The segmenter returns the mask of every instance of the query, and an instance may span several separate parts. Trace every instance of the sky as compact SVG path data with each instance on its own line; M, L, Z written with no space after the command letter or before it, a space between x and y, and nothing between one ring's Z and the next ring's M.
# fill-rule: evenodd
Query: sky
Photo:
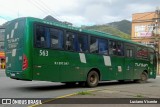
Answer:
M77 26L86 25L105 24L111 22L123 20L123 19L132 20L132 14L136 13L149 12L155 11L156 7L160 6L160 0L0 0L0 25L7 21L9 21L19 17L26 17L31 16L29 17L43 18L48 15L50 15L57 19L61 21L67 21L73 23L73 25Z

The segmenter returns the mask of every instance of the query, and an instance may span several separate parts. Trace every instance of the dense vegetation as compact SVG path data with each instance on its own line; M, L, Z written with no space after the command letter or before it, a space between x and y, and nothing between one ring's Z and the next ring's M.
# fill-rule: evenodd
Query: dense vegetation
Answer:
M93 26L85 26L85 29L96 30L96 31L100 31L112 34L119 37L127 39L130 39L130 35L123 32L119 30L118 29L108 25L95 25Z

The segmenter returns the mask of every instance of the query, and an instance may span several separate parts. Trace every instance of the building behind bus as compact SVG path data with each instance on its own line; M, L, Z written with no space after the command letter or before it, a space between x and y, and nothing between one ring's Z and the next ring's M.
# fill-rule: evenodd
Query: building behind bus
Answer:
M136 13L132 15L132 34L131 39L136 42L137 42L154 47L157 52L158 56L160 52L160 10L158 9L156 9L155 13L154 11L152 12ZM157 73L160 74L160 56L158 59Z

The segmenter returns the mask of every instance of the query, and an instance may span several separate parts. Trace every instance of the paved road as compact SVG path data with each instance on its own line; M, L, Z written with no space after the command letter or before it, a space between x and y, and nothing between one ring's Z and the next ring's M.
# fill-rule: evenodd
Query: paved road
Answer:
M81 91L90 89L92 88L72 87L68 87L61 83L50 82L38 81L24 81L11 79L5 76L4 70L0 70L0 97L3 98L35 98L53 98L64 95L72 93L79 91Z
M87 88L75 86L76 87L66 87L64 84L60 83L49 82L37 81L28 81L14 80L7 77L5 75L4 71L0 70L0 97L3 98L9 98L7 97L14 98L53 98L64 95L69 94L76 92L88 90L90 90L93 88ZM152 79L148 81L148 83L141 85L143 84L133 83L129 82L122 84L119 83L114 81L110 82L100 83L98 87L92 89L104 89L122 91L128 91L128 93L144 93L154 97L159 97L160 99L160 90L159 92L160 86L160 77L156 78L158 79Z

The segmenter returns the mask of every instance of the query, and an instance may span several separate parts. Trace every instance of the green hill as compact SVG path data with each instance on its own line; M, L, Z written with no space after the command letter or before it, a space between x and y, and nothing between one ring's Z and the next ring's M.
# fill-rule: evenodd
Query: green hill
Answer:
M81 27L83 28L93 30L100 31L112 34L116 36L128 39L130 39L131 29L131 22L127 20L123 20L121 21L113 22L103 25L86 26ZM49 15L45 17L44 20L46 20L59 22L61 21L59 21L53 17ZM67 22L67 23L65 22L61 22L67 24L72 25L72 24Z
M113 22L106 24L117 29L121 31L130 35L131 35L131 22L127 20L123 20L121 21Z
M119 37L127 39L130 39L130 35L123 32L115 28L108 25L96 25L92 26L86 26L83 28L93 30L100 31L112 34Z

